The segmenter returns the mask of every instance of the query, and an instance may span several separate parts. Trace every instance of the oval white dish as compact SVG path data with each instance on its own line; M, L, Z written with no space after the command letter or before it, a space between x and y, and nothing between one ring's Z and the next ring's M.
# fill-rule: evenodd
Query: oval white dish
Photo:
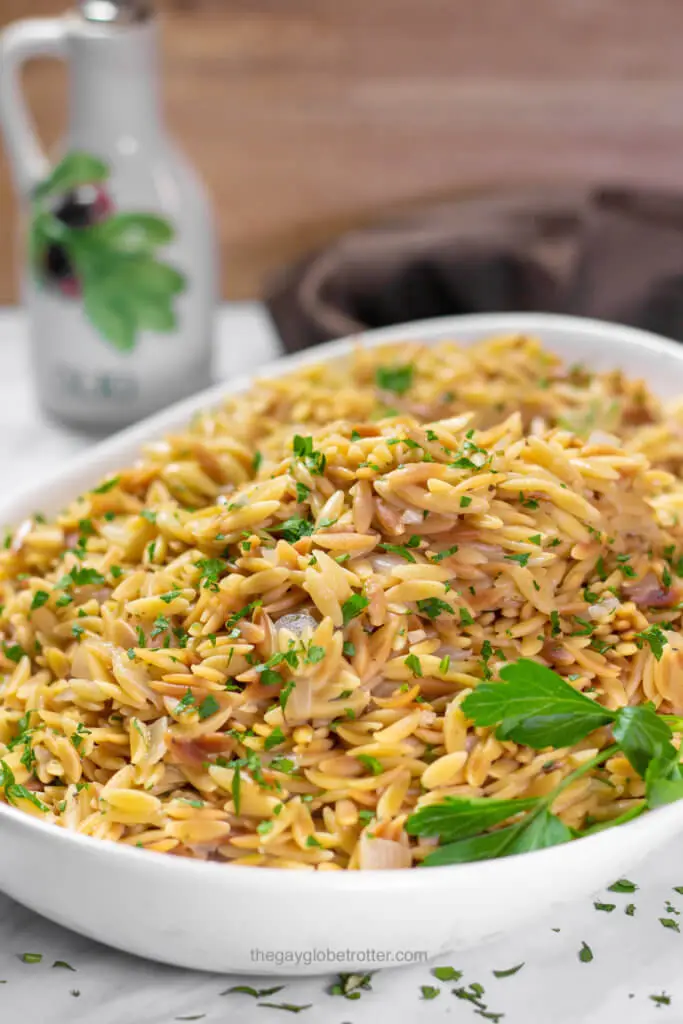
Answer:
M629 824L566 845L496 861L408 871L323 873L238 868L158 855L66 832L0 803L0 886L12 897L61 924L122 950L185 967L222 972L308 974L367 968L366 950L385 951L387 966L422 961L520 927L552 907L583 897L618 877L683 827L683 801L647 814ZM569 362L583 361L593 369L619 368L646 379L655 392L666 398L683 391L683 349L671 342L628 328L568 317L531 314L499 314L444 319L370 332L361 339L365 345L410 338L432 342L446 337L470 341L496 333L523 332L534 333ZM94 447L63 470L0 507L0 522L15 522L38 507L50 513L107 473L133 460L141 443L181 426L196 410L217 404L225 394L245 389L251 380L242 378L205 391ZM357 339L345 339L265 366L261 376L278 376L298 366L342 356ZM316 959L315 951L329 951L324 960Z

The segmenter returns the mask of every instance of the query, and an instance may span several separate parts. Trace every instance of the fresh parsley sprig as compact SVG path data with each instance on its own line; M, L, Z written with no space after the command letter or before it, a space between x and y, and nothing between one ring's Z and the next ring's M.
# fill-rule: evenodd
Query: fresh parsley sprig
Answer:
M643 811L683 798L683 772L671 730L683 725L675 716L658 716L650 703L611 711L581 693L554 672L530 659L521 659L500 669L500 682L482 683L461 703L464 714L478 727L496 727L496 737L540 750L573 746L601 727L609 727L614 742L562 780L558 786L544 797L506 800L448 797L441 803L424 807L409 817L405 831L416 836L438 836L441 846L424 860L428 866L500 857L554 845L597 830L594 826L581 834L569 828L550 810L557 797L572 781L621 752L646 784L646 798L617 819L599 825L600 829L625 822Z

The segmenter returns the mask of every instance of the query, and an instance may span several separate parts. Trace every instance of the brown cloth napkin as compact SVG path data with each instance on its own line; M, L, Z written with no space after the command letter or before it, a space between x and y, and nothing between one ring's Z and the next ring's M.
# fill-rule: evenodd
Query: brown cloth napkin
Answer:
M267 291L266 302L287 350L294 351L334 338L385 325L444 315L502 311L552 311L598 318L637 326L683 341L683 193L602 186L594 190L543 188L442 204L388 223L350 233L280 274Z

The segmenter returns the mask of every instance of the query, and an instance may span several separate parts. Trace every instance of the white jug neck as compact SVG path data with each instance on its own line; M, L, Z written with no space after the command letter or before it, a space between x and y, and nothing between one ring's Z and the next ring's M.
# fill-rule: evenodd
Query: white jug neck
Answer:
M70 73L67 145L69 149L93 149L100 153L114 152L129 153L161 133L162 125L159 97L157 26L154 20L131 26L112 26L92 24L75 18L69 36L69 55Z

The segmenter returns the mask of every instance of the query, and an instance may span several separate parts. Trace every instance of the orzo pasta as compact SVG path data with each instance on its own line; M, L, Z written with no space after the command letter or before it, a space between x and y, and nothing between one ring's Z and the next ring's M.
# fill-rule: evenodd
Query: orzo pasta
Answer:
M0 559L0 754L4 799L23 811L71 830L151 850L236 864L325 870L413 866L434 848L435 840L408 834L405 821L414 811L452 796L515 798L542 795L610 742L604 727L570 748L543 752L502 739L467 719L460 704L478 685L518 658L534 659L610 710L650 700L660 712L683 713L682 528L683 491L675 475L683 462L683 412L675 406L665 410L641 383L576 367L567 370L534 339L508 336L463 349L451 343L358 348L351 357L263 382L195 420L185 431L146 445L139 459L47 521L37 513L8 533ZM572 829L621 816L643 797L643 782L619 753L560 792L552 809ZM664 646L657 653L641 638L654 625Z

